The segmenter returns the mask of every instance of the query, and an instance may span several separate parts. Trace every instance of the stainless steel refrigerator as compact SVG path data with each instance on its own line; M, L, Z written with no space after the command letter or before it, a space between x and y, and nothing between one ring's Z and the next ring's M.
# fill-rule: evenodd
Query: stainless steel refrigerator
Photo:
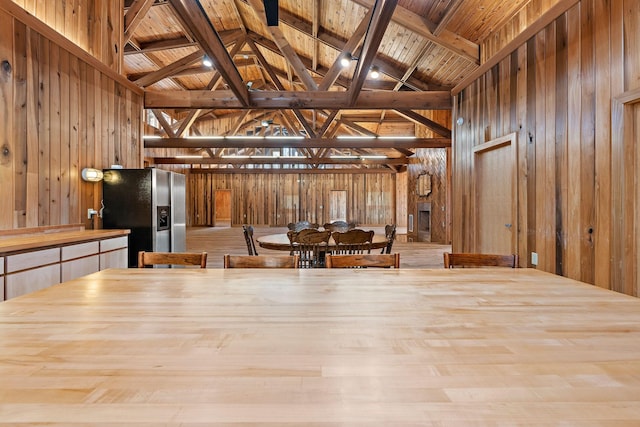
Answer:
M186 250L186 200L185 175L153 168L143 169L104 169L103 188L103 209L102 216L104 229L131 229L128 239L129 247L129 267L137 267L137 255L139 251L182 252Z

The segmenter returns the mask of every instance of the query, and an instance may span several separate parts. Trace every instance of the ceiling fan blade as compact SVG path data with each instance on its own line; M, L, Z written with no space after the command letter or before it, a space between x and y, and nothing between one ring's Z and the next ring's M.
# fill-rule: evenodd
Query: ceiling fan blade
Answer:
M278 16L278 0L263 0L267 22L267 26L278 26L279 17Z

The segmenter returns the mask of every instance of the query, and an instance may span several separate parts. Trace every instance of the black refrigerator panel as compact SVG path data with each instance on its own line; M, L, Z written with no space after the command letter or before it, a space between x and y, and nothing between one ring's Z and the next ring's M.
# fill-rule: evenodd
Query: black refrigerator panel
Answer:
M176 186L173 175L180 175L171 172L153 168L144 169L110 169L104 171L103 188L103 229L130 229L129 240L129 267L137 267L137 255L139 251L155 251L168 252L182 250L185 246L185 237L183 231L175 235L176 228L174 221L185 212L184 198L178 198L178 206L173 206L176 202L173 198L178 194L184 193L184 178Z
M152 196L152 175L145 169L136 170L122 169L104 170L103 189L103 229L130 229L131 232L128 237L129 256L128 267L137 267L137 253L142 250L147 251L153 251L153 240L155 232L152 227L154 214L152 210L153 203Z

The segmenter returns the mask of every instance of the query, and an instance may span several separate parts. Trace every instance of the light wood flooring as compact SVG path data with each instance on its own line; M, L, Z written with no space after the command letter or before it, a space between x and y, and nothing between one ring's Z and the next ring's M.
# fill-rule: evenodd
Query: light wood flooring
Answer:
M206 251L208 255L207 268L223 268L223 254L230 254L235 255L248 254L244 239L242 227L194 227L187 229L187 251ZM405 235L399 235L393 246L393 252L400 252L400 268L438 268L443 267L443 252L450 251L451 246L427 242L405 242ZM268 227L254 227L254 237L272 234L286 233L287 229L283 227ZM260 248L256 242L259 254L283 254L282 251L271 250ZM377 233L384 233L384 227L361 227L367 229L372 229Z

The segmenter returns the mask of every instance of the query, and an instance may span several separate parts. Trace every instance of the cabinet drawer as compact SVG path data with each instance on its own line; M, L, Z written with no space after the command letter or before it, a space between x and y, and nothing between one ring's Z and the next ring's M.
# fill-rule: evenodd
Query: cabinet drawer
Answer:
M124 236L110 239L102 240L100 243L100 252L106 252L114 250L128 247L128 236Z
M60 283L60 264L55 264L8 275L5 276L6 295L6 299L12 298L42 289Z
M0 275L4 274L4 257L0 257Z
M47 264L60 263L60 249L58 248L48 249L7 256L7 269L6 273L11 273L17 271L29 269Z
M99 242L91 242L73 245L67 246L62 247L61 252L62 261L65 261L86 256L97 254L99 253Z

